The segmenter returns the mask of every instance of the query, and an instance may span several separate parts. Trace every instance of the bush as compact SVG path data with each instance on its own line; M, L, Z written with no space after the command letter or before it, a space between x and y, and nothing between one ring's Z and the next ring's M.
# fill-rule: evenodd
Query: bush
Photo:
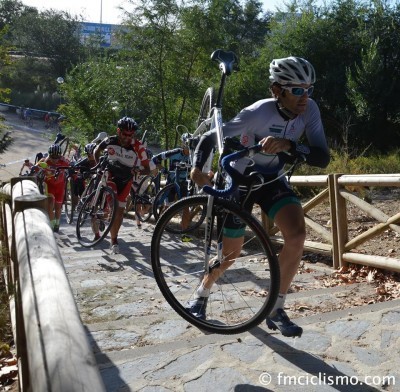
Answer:
M351 174L379 174L400 173L400 149L399 149L384 155L376 154L372 154L368 156L361 156L352 158L347 152L339 151L331 151L331 161L326 169L322 169L303 165L295 171L295 175L311 175L336 173Z

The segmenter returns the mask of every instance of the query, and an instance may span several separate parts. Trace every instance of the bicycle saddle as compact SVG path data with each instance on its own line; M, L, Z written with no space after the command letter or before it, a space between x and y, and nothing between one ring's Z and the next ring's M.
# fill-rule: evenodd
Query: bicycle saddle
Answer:
M235 53L231 51L226 51L219 49L217 49L212 53L211 58L213 61L217 61L219 63L219 67L221 70L225 75L229 75L234 71L238 70L238 59Z

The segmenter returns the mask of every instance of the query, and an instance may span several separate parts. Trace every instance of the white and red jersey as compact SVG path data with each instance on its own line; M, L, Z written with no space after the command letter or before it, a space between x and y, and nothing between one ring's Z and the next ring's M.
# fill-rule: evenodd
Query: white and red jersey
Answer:
M104 139L98 147L102 150L107 149L108 153L108 159L110 168L113 175L114 176L121 179L125 179L132 178L132 169L136 166L138 161L145 166L149 163L145 147L139 140L135 139L133 141L129 146L122 146L117 135Z

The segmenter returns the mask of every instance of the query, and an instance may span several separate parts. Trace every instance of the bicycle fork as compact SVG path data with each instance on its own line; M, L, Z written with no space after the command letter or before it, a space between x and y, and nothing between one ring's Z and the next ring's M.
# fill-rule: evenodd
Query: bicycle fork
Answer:
M218 268L221 264L223 256L222 252L223 238L223 234L221 228L221 220L218 214L216 217L216 223L212 213L214 204L214 196L208 196L207 209L205 221L205 237L204 254L205 252L204 269L205 273L207 274L211 273L213 269ZM217 229L218 233L217 242L216 257L214 257L212 263L210 264L212 248L212 234L215 224L217 225Z

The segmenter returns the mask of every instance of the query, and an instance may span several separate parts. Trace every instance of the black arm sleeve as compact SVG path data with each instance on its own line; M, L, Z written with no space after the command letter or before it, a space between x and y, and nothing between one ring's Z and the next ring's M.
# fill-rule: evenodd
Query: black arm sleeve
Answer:
M290 149L288 153L294 157L297 155L303 155L307 164L318 167L323 168L327 167L330 161L330 156L329 152L322 148L314 146L307 146L303 144L298 144L292 141Z
M177 148L163 152L160 153L154 156L153 157L152 159L155 164L161 164L162 161L168 159L169 157L182 152L182 148Z

